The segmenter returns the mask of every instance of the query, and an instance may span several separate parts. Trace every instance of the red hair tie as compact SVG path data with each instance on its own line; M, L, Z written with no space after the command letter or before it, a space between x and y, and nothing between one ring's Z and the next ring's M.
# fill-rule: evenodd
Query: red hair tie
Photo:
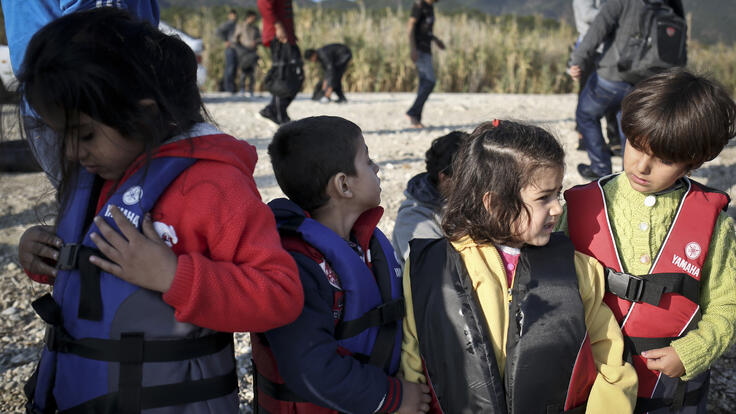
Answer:
M493 119L492 122L491 121L493 127L498 127L500 123L501 122L497 119Z

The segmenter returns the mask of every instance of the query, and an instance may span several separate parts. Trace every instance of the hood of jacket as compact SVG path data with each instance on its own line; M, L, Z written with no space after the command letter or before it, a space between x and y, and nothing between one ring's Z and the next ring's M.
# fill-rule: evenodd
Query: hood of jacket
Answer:
M417 175L410 179L404 194L409 198L413 199L420 203L425 204L435 209L439 209L442 204L442 197L437 187L430 182L428 173L424 172Z
M252 176L257 162L257 153L255 148L243 140L239 140L229 135L223 133L210 124L201 123L196 125L185 134L173 137L163 144L153 153L152 158L165 157L185 157L218 162L229 164L241 170L244 174ZM128 170L121 181L122 182L143 165L146 159L145 154L135 160L135 167Z

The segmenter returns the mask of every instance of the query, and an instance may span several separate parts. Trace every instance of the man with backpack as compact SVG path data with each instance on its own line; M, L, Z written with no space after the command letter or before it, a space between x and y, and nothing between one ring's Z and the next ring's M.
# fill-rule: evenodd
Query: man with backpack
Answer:
M603 5L579 46L573 51L570 75L577 80L586 66L594 64L597 47L609 36L613 37L612 45L603 54L597 65L597 70L590 77L580 95L576 112L576 122L583 139L591 164L579 164L577 169L581 176L590 180L611 174L611 155L602 135L600 120L609 108L618 106L634 84L662 70L675 66L684 66L686 62L686 51L685 47L686 29L682 0L609 0Z

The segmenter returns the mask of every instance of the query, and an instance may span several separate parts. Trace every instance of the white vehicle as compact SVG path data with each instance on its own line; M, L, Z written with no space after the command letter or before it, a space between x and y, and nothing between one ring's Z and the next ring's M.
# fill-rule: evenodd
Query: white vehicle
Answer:
M198 65L197 72L197 83L200 88L203 86L206 80L206 68L202 65L202 61L204 49L204 45L202 39L194 38L162 21L161 20L158 27L161 32L170 35L176 35L192 49L196 57Z

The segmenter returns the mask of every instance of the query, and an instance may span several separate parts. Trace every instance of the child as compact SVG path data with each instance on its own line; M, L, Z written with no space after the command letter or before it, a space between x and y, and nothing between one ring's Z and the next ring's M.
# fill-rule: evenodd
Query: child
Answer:
M400 264L403 265L408 255L409 241L415 238L439 238L443 236L441 228L441 212L448 184L452 175L452 161L462 141L469 135L461 131L453 131L448 134L435 139L425 154L426 171L417 175L410 179L404 192L406 198L400 205L392 235L392 242L397 254Z
M567 221L563 223L577 249L598 259L608 268L606 301L621 325L639 377L637 411L705 412L710 365L734 343L736 316L736 239L733 220L724 213L730 199L727 195L684 177L691 171L717 156L736 131L736 105L723 88L704 78L676 69L656 75L640 83L622 102L622 128L628 139L623 158L624 173L608 177L566 191Z
M34 302L34 308L50 325L39 367L27 387L30 410L41 412L135 412L156 408L163 413L238 413L237 381L232 336L223 332L270 329L294 321L301 309L303 298L294 262L280 246L272 215L261 201L252 175L257 153L252 146L221 133L203 120L202 103L196 83L196 62L190 49L180 39L162 34L148 23L137 22L124 11L103 8L64 16L46 26L32 38L19 79L20 89L32 110L57 133L64 173L58 191L60 210L55 229L37 226L25 231L18 246L21 263L34 280L54 284L53 299L49 294Z
M404 308L401 287L401 273L389 241L376 226L383 212L379 206L381 189L377 165L371 160L360 127L340 117L319 116L307 118L284 125L276 132L268 150L278 183L289 199L276 199L269 204L275 213L283 244L297 262L305 295L304 311L294 323L259 335L251 335L256 376L256 412L313 414L345 412L356 413L392 412L411 413L426 411L430 400L427 387L395 378L399 363Z
M430 384L434 397L432 412L463 413L545 413L587 408L587 412L632 412L637 379L633 368L622 361L623 341L611 312L603 303L604 283L602 267L592 258L575 252L566 236L551 233L562 210L558 200L564 169L564 152L556 139L540 128L496 119L480 125L462 145L455 159L443 224L446 239L416 239L410 243L410 255L404 271L404 291L407 309L402 348L402 372L405 379Z

